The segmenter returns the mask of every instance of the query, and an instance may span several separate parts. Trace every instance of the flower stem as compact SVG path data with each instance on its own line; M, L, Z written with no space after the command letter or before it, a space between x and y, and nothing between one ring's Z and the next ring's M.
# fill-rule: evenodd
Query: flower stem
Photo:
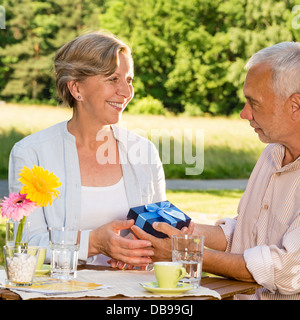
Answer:
M26 216L24 216L20 221L18 228L16 237L15 246L17 247L21 245L22 236L24 227L25 226Z

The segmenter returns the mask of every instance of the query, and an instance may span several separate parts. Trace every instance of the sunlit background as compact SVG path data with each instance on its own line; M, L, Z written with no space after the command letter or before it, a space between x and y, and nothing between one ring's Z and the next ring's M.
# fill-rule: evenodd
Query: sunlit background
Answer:
M244 102L242 90L246 72L243 65L258 50L282 41L300 41L300 1L252 0L142 0L52 0L48 1L10 0L0 0L0 157L0 179L7 180L8 156L14 143L29 134L71 117L70 109L61 107L56 95L52 67L53 58L58 48L78 35L95 30L108 30L129 44L132 49L135 68L135 97L121 119L128 129L142 128L148 132L154 128L177 129L184 130L188 128L204 130L204 170L200 175L190 176L185 175L186 162L181 165L172 163L163 165L168 179L248 179L255 163L264 147L246 121L239 119L239 114ZM168 199L195 219L208 224L223 216L234 216L243 190L210 190L206 191L192 190L168 190ZM4 240L4 223L0 220L0 245Z

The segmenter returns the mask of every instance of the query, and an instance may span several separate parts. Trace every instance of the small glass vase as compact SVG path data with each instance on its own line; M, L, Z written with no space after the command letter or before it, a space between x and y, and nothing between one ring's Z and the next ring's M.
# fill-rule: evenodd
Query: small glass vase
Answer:
M6 283L10 285L21 286L31 286L34 278L39 251L38 247L21 248L20 246L4 246L5 265L5 269L7 278Z
M9 219L6 223L6 240L5 242L7 246L14 246L23 248L23 249L28 247L30 223L27 219L19 221L16 221L12 219ZM18 231L20 232L21 230L22 234L20 240L16 242ZM23 224L25 225L20 225Z

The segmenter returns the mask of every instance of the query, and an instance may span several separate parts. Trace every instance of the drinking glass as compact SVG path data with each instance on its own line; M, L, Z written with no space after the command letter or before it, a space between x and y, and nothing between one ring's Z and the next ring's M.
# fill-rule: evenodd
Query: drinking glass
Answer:
M50 252L51 260L51 277L61 279L71 279L76 278L77 273L78 255L79 248L80 244L80 232L77 228L61 227L50 227L49 230Z
M204 236L200 236L186 235L178 236L174 235L171 237L172 245L172 261L176 261L181 263L186 270L186 274L184 278L180 282L188 283L192 285L196 288L200 286L201 284L202 264L203 260L204 240Z

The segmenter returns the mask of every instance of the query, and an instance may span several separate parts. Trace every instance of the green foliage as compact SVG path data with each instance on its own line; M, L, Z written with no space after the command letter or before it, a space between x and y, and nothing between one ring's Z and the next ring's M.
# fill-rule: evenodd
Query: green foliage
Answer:
M44 101L54 102L54 82L52 74L52 68L53 58L56 50L66 42L72 39L83 31L83 27L89 26L85 22L89 16L95 24L94 16L101 9L97 9L97 5L101 5L103 1L94 1L90 3L87 9L83 8L84 1L80 0L62 0L42 1L20 0L22 1L10 0L4 0L3 5L6 9L7 17L6 29L0 31L1 43L6 44L0 47L0 60L5 68L4 76L2 81L1 92L2 97L15 101L21 100Z
M125 1L115 0L108 0L106 4L106 9L100 17L101 26L108 29L124 38L132 45L136 68L136 75L143 84L137 92L137 96L145 96L150 93L153 97L162 101L167 108L180 112L184 110L185 106L198 106L199 112L228 115L240 108L243 101L242 90L245 74L243 67L252 54L263 47L282 41L297 40L298 35L290 28L291 9L295 3L287 1L268 0L264 1L256 0L229 0L225 1L192 0L188 1L176 0L151 0L145 1L129 0ZM198 114L194 109L193 113Z
M132 114L147 114L160 115L164 115L166 114L166 110L165 110L162 102L161 101L150 96L149 96L142 98L129 107L129 112Z
M202 111L197 104L195 104L187 102L185 105L185 108L184 115L189 116L199 116L203 115L203 113Z
M229 115L239 110L244 100L242 90L245 74L244 65L253 53L264 47L283 41L300 41L300 32L292 27L292 21L296 14L291 12L296 1L268 0L191 0L187 1L177 0L51 0L47 1L15 0L4 0L3 4L6 10L7 21L5 30L0 30L0 98L12 101L37 100L55 103L55 88L51 70L53 57L57 49L72 38L89 30L106 29L114 33L129 43L133 50L135 65L135 90L137 100L149 95L163 103L164 107L174 112L184 112L197 115L204 113Z

